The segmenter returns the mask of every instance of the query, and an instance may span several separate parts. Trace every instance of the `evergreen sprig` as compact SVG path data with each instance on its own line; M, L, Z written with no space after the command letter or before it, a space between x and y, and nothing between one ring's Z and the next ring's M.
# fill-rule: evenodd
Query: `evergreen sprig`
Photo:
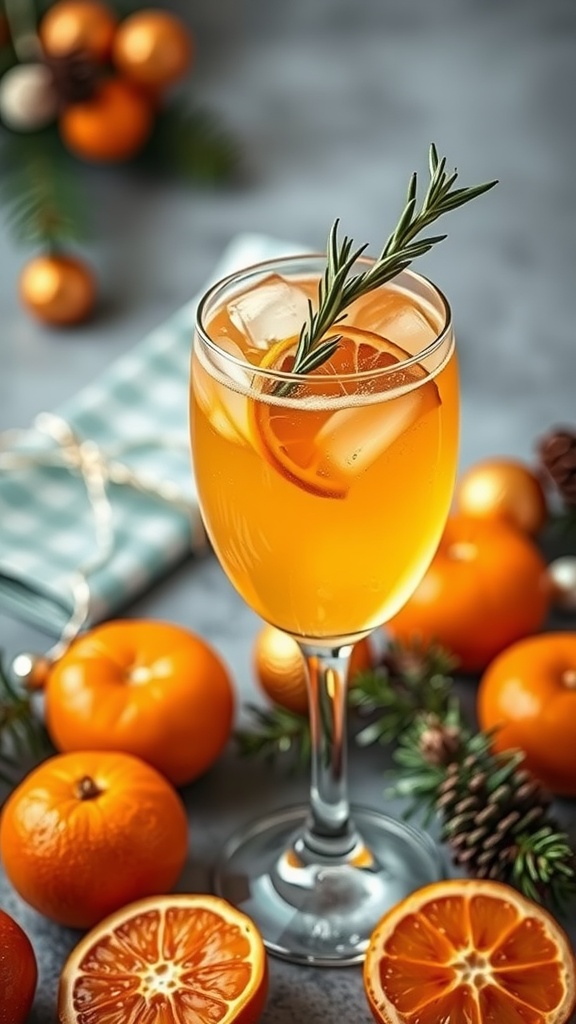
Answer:
M406 818L420 812L425 828L437 814L440 818L442 839L457 850L467 849L471 874L482 857L481 840L489 837L487 858L492 846L506 845L506 854L497 863L497 878L513 886L534 901L547 904L560 911L564 911L576 893L576 855L566 835L559 827L549 809L549 798L538 801L537 792L541 787L525 766L525 754L519 750L496 752L493 747L494 733L472 730L463 720L459 706L453 701L444 719L434 718L433 727L458 737L458 742L444 759L431 759L423 738L430 728L431 716L422 712L401 735L393 755L396 765L388 795L408 800ZM445 804L447 789L456 789L457 809ZM482 790L475 797L471 795L478 781ZM525 793L527 786L530 794L527 801Z
M45 248L54 248L63 243L82 239L86 232L85 208L71 161L52 129L27 135L5 132L0 149L0 195L4 202L8 227L19 243L37 244Z
M235 737L239 752L243 756L258 756L269 762L274 762L279 755L291 754L295 768L305 768L310 763L311 739L309 723L307 717L277 705L265 710L252 704L247 704L246 709L254 722L254 727L236 730Z
M407 801L405 816L411 817L418 812L421 816L424 827L429 826L435 814L439 789L446 775L446 765L432 762L424 756L420 743L422 734L429 720L429 714L423 710L413 716L411 723L397 736L397 744L392 755L398 768L390 773L389 784L385 794L391 798L400 798ZM445 727L458 730L462 747L469 752L489 749L490 739L486 733L474 733L465 726L458 703L452 697L444 714L438 718Z
M22 769L23 762L40 758L48 753L50 746L46 729L33 707L31 696L26 692L18 689L12 684L3 668L0 651L0 780L11 786Z
M369 715L372 721L357 733L355 739L360 746L367 746L376 742L384 744L393 741L412 724L415 715L422 711L437 715L444 716L450 707L452 684L451 674L456 666L455 659L437 644L425 645L417 639L404 644L391 642L381 664L371 670L358 673L354 678L354 685L349 690L349 705L364 716Z
M175 101L158 112L153 133L142 159L156 171L161 171L189 182L208 183L217 183L229 180L235 176L240 166L240 152L237 142L218 119L208 110L198 107L191 107L183 101Z
M350 276L354 266L367 248L367 243L355 248L352 239L346 236L340 241L338 234L339 220L335 221L330 232L327 247L327 265L319 284L317 309L309 302L308 318L301 331L291 373L310 373L333 355L339 344L338 326L346 316L345 311L354 301L390 280L409 267L413 260L425 254L435 245L445 239L446 235L427 236L418 240L417 236L440 217L480 196L496 185L496 180L475 186L454 188L458 175L458 171L446 172L446 157L439 158L436 147L433 143L429 151L429 183L421 204L418 209L418 179L415 171L410 178L405 204L397 224L374 262L363 272ZM325 335L334 327L331 337Z

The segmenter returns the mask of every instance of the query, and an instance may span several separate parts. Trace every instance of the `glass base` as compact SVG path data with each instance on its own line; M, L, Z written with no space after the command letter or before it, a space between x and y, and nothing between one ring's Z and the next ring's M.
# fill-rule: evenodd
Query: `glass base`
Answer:
M368 809L352 807L352 817L355 828L355 842L347 852L336 857L324 856L311 850L304 840L309 812L307 806L281 810L247 826L226 844L216 865L214 880L216 892L243 911L257 924L268 952L294 963L322 966L344 966L363 961L372 931L384 913L413 890L446 876L442 856L430 837L402 822Z

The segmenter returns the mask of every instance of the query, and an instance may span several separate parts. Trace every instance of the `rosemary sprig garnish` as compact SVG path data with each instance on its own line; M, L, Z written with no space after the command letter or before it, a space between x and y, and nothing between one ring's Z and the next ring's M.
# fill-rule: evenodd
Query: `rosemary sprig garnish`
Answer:
M418 240L416 236L442 215L463 205L486 192L498 183L494 180L477 186L453 188L458 176L456 169L450 175L446 170L446 158L439 159L436 147L433 143L429 151L429 184L421 206L417 210L417 172L412 173L408 187L406 202L397 224L376 260L364 271L351 277L350 272L358 259L366 251L367 243L355 249L353 240L346 236L340 241L338 237L339 221L335 221L330 232L327 249L327 267L319 283L317 310L310 300L308 319L301 331L291 372L304 374L311 372L331 357L338 347L340 336L336 332L326 337L331 328L336 328L346 316L345 310L356 300L394 277L407 268L414 259L425 254L447 235L428 236Z

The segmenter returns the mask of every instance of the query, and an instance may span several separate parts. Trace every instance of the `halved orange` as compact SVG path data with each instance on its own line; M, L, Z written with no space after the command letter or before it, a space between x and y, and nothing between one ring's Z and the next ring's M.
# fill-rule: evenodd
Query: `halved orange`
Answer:
M221 898L202 894L174 894L147 898L128 905L107 918L85 935L69 956L62 971L58 997L58 1011L60 1024L245 1024L254 1024L262 1014L267 994L267 958L261 937L252 921Z
M408 353L387 339L371 332L350 326L342 326L337 330L341 336L337 349L329 359L314 371L314 376L323 378L320 385L303 375L302 382L297 384L297 397L311 400L308 405L260 399L251 402L253 431L267 460L288 479L316 495L338 498L345 496L355 475L384 451L424 414L441 403L434 380L426 381L424 369L418 364L379 376L378 371L398 365L410 357ZM293 338L279 342L267 351L259 367L289 372L292 368L297 341ZM363 401L362 397L398 388L401 392L387 403ZM357 402L335 403L333 399L356 394L360 397ZM375 377L361 380L351 375L373 372Z
M507 885L489 880L457 879L432 884L414 892L384 916L372 934L364 965L364 988L375 1021L387 1024L567 1024L576 1003L576 966L568 937L550 914Z

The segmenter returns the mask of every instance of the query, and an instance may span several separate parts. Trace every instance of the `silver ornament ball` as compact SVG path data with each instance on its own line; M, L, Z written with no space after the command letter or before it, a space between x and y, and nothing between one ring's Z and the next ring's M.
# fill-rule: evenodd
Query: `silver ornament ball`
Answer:
M51 71L46 65L39 63L18 64L7 71L0 81L0 117L6 126L15 131L30 132L38 130L53 122L57 117L58 100Z
M565 611L576 611L576 556L563 556L553 561L548 568L548 574L552 588L552 600L555 607Z
M15 657L12 663L11 668L12 675L19 684L26 688L38 689L43 687L47 679L51 664L50 660L43 655L23 653Z

